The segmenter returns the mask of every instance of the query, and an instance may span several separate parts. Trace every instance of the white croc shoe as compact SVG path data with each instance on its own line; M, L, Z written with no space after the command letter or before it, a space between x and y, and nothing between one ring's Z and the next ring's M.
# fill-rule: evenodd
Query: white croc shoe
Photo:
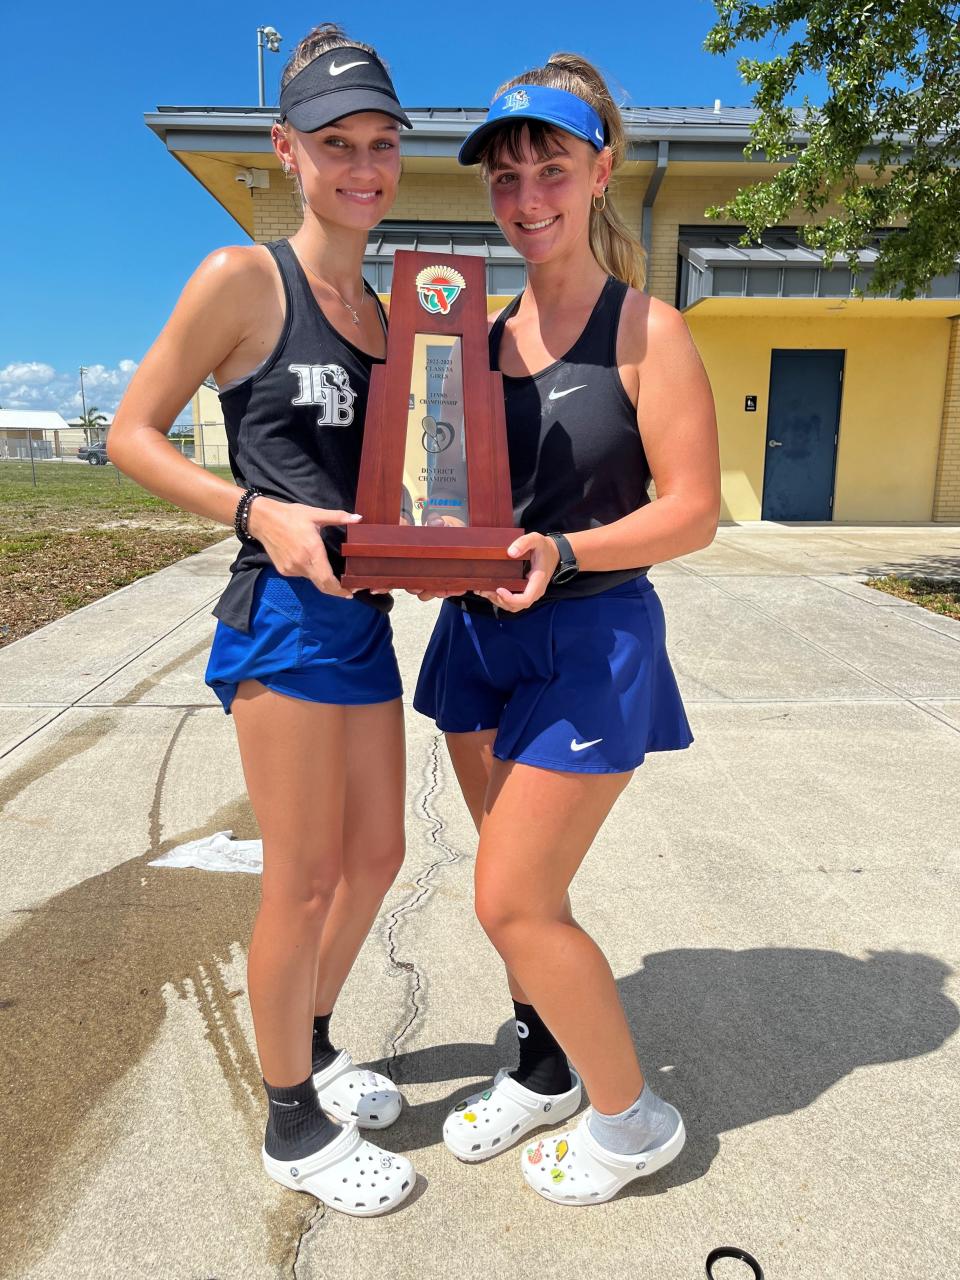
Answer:
M654 1173L674 1159L686 1142L683 1121L676 1109L664 1103L675 1118L675 1128L665 1143L632 1156L613 1153L600 1146L589 1130L587 1123L592 1109L585 1111L578 1126L572 1131L550 1136L527 1146L521 1157L521 1168L526 1182L543 1197L560 1204L585 1205L608 1201L633 1180Z
M573 1084L569 1091L554 1096L535 1093L513 1080L505 1068L497 1073L492 1087L474 1094L457 1104L444 1123L443 1138L446 1145L462 1162L477 1162L485 1160L512 1146L533 1130L569 1118L580 1105L582 1092L580 1079L571 1068Z
M301 1160L283 1161L273 1159L262 1149L263 1168L271 1178L290 1189L310 1193L329 1207L353 1216L374 1216L387 1213L405 1200L415 1185L416 1175L411 1163L406 1157L385 1151L362 1138L355 1124L348 1124L333 1141L316 1153Z
M313 1075L313 1081L322 1109L336 1119L346 1124L354 1122L361 1128L382 1129L392 1124L401 1112L402 1096L394 1083L382 1074L370 1070L358 1068L347 1051L341 1050L329 1065Z

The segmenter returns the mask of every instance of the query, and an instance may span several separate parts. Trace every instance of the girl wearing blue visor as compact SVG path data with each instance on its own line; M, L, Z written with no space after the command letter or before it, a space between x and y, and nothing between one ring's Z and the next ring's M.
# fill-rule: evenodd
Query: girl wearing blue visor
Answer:
M390 210L400 177L399 129L409 123L376 51L326 24L302 40L282 76L279 120L271 131L277 160L303 201L303 224L289 240L217 250L194 272L168 324L136 373L110 433L110 457L146 487L181 506L234 527L240 543L229 583L215 609L218 620L206 680L236 724L245 779L264 842L261 899L249 951L248 986L269 1111L262 1158L268 1176L350 1215L371 1216L389 1211L409 1195L416 1179L409 1161L365 1141L358 1129L383 1129L399 1115L402 1098L391 1080L357 1066L329 1040L332 1007L403 859L404 745L400 680L387 613L389 598L353 598L338 582L345 524L361 518L353 512L371 367L385 356L385 316L361 269L369 232ZM219 387L235 484L193 465L165 439L173 421L211 370Z
M567 889L610 810L647 752L684 749L693 741L665 648L664 616L646 568L707 546L715 534L719 510L718 446L711 389L681 315L643 292L643 251L613 208L607 184L626 153L622 119L600 74L579 56L561 54L501 87L484 123L466 139L460 162L481 165L498 225L526 262L527 286L491 325L491 363L503 373L515 523L526 531L510 550L530 565L523 588L445 601L422 667L414 704L445 732L455 771L479 832L475 879L477 916L504 962L515 1009L520 1061L517 1070L499 1072L492 1087L459 1103L444 1125L445 1143L462 1161L482 1161L521 1141L522 1174L541 1195L563 1204L598 1204L674 1159L685 1141L681 1116L645 1083L608 962L572 914ZM570 1118L581 1105L581 1080L593 1104L575 1129L531 1139L532 1130Z

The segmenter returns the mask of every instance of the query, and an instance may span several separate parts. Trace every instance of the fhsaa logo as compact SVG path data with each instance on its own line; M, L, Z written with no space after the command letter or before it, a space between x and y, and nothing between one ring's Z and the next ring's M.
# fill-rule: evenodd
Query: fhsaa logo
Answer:
M520 88L508 94L505 98L503 106L504 111L511 112L524 109L528 107L530 102L529 96L524 89Z
M446 315L459 295L466 287L466 280L456 269L437 265L426 268L417 274L415 282L420 303L428 313Z
M351 387L346 370L336 364L321 365L292 364L287 367L299 379L299 391L290 403L295 406L314 405L318 407L317 426L346 427L353 423L356 394Z

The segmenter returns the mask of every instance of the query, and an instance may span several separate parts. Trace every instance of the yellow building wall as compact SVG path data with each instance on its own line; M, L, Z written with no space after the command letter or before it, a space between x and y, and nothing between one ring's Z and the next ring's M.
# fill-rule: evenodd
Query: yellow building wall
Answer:
M686 316L711 382L717 407L721 449L723 520L760 520L761 514L772 348L841 349L846 351L840 419L833 519L840 522L925 521L932 519L951 322L911 318L909 323L887 320L713 316L698 317L695 309ZM744 398L750 393L758 396L757 412L744 412Z
M203 384L194 396L192 402L192 416L194 429L195 449L194 455L195 461L209 467L225 467L229 465L228 447L222 409L217 392Z

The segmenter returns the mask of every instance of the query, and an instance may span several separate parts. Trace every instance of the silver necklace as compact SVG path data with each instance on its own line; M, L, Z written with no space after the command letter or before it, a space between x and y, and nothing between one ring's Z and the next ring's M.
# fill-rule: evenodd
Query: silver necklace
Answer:
M366 298L366 291L363 285L363 279L361 275L361 298L358 307L352 306L332 284L317 274L305 261L301 259L302 265L311 276L320 283L333 291L336 296L350 313L354 325L360 326L359 310Z

